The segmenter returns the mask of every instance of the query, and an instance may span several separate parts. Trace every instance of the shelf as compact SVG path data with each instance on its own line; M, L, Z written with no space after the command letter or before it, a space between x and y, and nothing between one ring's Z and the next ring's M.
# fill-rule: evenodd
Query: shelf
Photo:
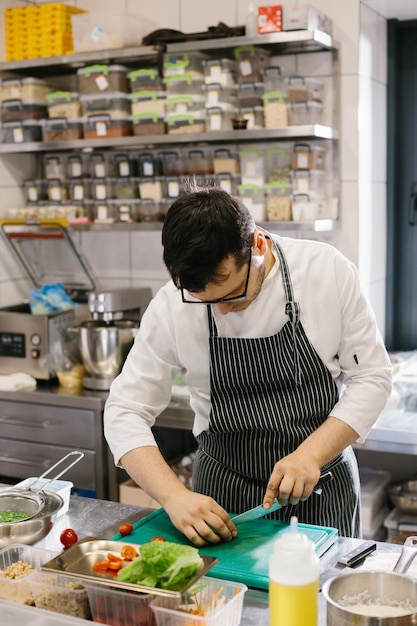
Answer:
M332 127L315 124L317 125L291 126L275 129L213 131L202 133L190 133L135 136L92 139L81 139L69 141L39 142L14 143L0 144L0 154L35 152L49 152L71 150L77 149L83 151L90 151L96 148L131 148L148 146L196 143L212 143L249 142L265 140L282 140L289 139L293 140L306 139L337 139L337 135Z
M124 48L115 48L104 50L96 50L46 58L33 59L3 62L0 63L0 72L13 72L17 74L27 74L29 70L32 76L39 77L72 73L77 69L86 65L100 63L123 63L127 65L137 65L138 61L142 62L155 61L157 54L157 50L149 45ZM338 47L333 41L331 36L321 31L302 31L291 31L247 37L216 38L169 44L166 47L167 52L199 50L208 53L219 54L238 46L243 44L261 46L266 48L279 46L279 53L283 54L333 50Z

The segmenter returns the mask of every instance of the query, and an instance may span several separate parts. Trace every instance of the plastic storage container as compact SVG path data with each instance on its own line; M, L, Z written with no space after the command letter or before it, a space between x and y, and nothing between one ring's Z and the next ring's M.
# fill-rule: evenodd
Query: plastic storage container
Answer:
M0 572L4 573L10 567L20 562L27 563L30 567L28 569L29 573L19 578L10 578L0 574L1 583L0 586L0 599L23 604L34 604L34 600L30 585L30 578L36 570L53 558L57 556L58 552L20 544L13 544L0 550ZM20 570L19 564L16 569Z
M291 182L291 172L290 168L291 156L291 145L279 145L277 146L273 146L267 149L265 153L265 162L266 180L268 183L278 181Z
M313 195L315 194L293 194L292 203L292 211L293 221L299 222L312 221L319 217L320 205L320 200Z
M321 123L323 115L323 105L317 102L294 102L289 104L289 123L291 126L319 124Z
M83 137L83 120L79 118L68 119L64 118L55 117L53 118L42 120L42 125L43 141L47 142L52 141L66 141L80 139Z
M287 94L287 81L285 77L281 75L281 70L279 66L269 66L264 68L263 73L263 79L265 92L273 91L277 91L283 94L285 98Z
M203 61L204 75L206 84L215 83L224 87L230 87L234 85L236 81L236 64L235 60L224 58L219 58L217 59L208 59Z
M165 206L163 201L151 199L152 198L141 198L138 203L139 217L139 221L144 222L158 222L163 220Z
M265 91L264 84L261 82L248 82L244 83L240 83L238 86L238 94L237 98L239 107L246 107L263 106L263 95Z
M237 112L238 118L247 120L247 124L246 128L250 130L260 129L264 127L264 108L260 106L256 106L252 107L248 106L246 107L238 107Z
M30 588L33 595L35 605L37 608L55 612L83 619L91 619L91 614L90 607L86 588L72 577L48 572L36 572L30 579Z
M132 177L137 175L137 162L131 153L116 153L112 158L114 175L117 177Z
M212 158L211 151L206 148L195 148L186 150L185 155L185 169L188 174L205 175L211 174L213 171Z
M47 94L48 114L50 118L56 117L75 118L79 118L82 112L82 108L80 102L78 92L62 91L55 91Z
M45 102L41 101L23 101L19 99L14 99L10 100L2 100L0 107L0 117L2 121L40 120L47 117L47 107Z
M84 138L94 138L117 137L130 136L132 133L132 125L131 116L101 115L92 115L85 118L83 122L84 130Z
M171 114L167 116L167 124L168 134L193 133L204 133L206 130L206 118L205 113L196 113L192 114Z
M383 524L387 532L387 541L396 544L403 544L407 537L417 535L417 515L406 514L397 508L395 508L385 515Z
M138 182L138 186L139 194L141 199L150 199L155 201L159 201L163 199L166 195L166 188L165 179L162 177L155 177L151 178L147 177L148 178L139 178Z
M238 626L241 621L244 597L248 587L244 584L206 577L202 577L195 587L191 589L189 593L182 598L176 598L160 596L156 596L151 604L155 617L157 626ZM201 616L191 613L198 607L210 607L206 615Z
M165 116L154 113L141 113L132 115L133 134L137 136L146 135L158 135L166 133L166 127Z
M94 152L90 154L89 163L89 169L91 177L104 178L112 175L112 171L109 162L104 154L100 152Z
M70 200L80 202L84 201L91 198L90 181L80 178L71 178L68 182L68 186L69 196Z
M392 477L389 472L375 470L368 468L360 468L361 498L361 510L363 529L369 531L382 510L386 508L387 502L387 487Z
M160 116L164 116L166 112L166 95L164 91L150 90L143 90L141 91L136 91L130 95L131 101L131 106L132 114L137 115L135 114L151 113Z
M218 148L214 150L213 157L213 169L214 173L219 174L238 174L240 171L240 165L239 158L238 154L234 151L228 148Z
M267 219L270 221L290 221L292 218L292 212L291 208L292 204L292 190L291 185L285 182L276 181L265 184L266 205Z
M129 95L119 92L107 92L104 94L97 94L81 95L80 98L84 116L100 114L105 114L114 117L124 115L130 115L131 111L131 101Z
M68 187L67 182L61 179L47 178L47 196L49 201L59 202L68 200Z
M116 221L121 222L130 222L139 221L139 201L136 199L131 200L129 199L124 200L120 199L114 199L112 202L115 208L117 215Z
M168 114L183 113L191 113L204 114L205 99L203 95L187 95L172 95L167 97L167 110Z
M264 160L264 154L260 149L254 148L246 148L239 151L240 165L241 175L243 184L252 184L263 187L265 181Z
M138 193L137 180L135 177L120 177L115 179L114 184L114 197L119 200L134 199L138 197Z
M113 198L114 192L114 179L110 178L92 178L91 181L91 195L94 200L102 200L109 199Z
M168 77L180 74L188 74L192 76L204 78L204 72L203 61L207 59L206 55L198 51L191 52L177 52L164 54L163 63L163 73L164 77Z
M233 129L233 121L236 116L236 110L226 110L220 107L211 107L206 109L206 118L207 120L206 124L208 132L213 131L225 131Z
M94 222L99 223L113 223L118 221L117 205L111 200L104 200L100 201L96 201L92 203L92 218Z
M325 162L326 150L323 146L319 145L304 143L295 143L293 149L291 160L291 165L292 169L306 169L325 170Z
M45 177L48 179L56 179L65 180L66 176L65 169L65 164L64 160L60 157L56 156L46 156L44 160L44 165Z
M254 83L258 82L262 82L263 76L263 69L267 66L269 55L268 51L262 49L251 45L244 45L234 48L234 56L236 60L237 74L237 83L250 82Z
M180 150L171 150L169 151L162 151L159 156L161 160L162 166L162 175L167 176L180 176L185 173L184 168L184 164L183 155Z
M69 155L67 161L67 174L68 178L80 178L83 174L84 166L82 157L78 155Z
M294 76L287 78L287 91L288 101L292 103L295 102L309 102L313 101L318 102L323 102L323 97L324 83L320 79L305 77Z
M137 91L146 90L157 91L164 90L164 85L161 77L160 77L156 68L138 68L140 69L133 70L129 72L128 76L130 83L130 90L132 93Z
M203 90L205 94L205 105L207 108L217 106L225 110L234 110L237 105L237 91L236 87L223 86L219 83L212 82L212 83L204 85Z
M35 180L29 179L23 182L25 197L27 202L34 202L34 203L42 201L46 199L45 181L41 179Z
M126 93L129 91L128 72L126 67L119 65L93 65L77 69L78 89L81 94L92 94L106 92L122 92Z
M215 179L217 186L221 189L234 196L238 196L238 189L241 182L241 178L239 174L222 173L215 175Z
M145 626L152 624L152 611L149 605L155 596L151 594L147 594L122 591L106 586L93 585L87 584L87 592L91 609L93 621L105 624L129 624L129 626Z
M288 106L281 91L277 91L266 92L263 96L264 120L265 128L281 128L289 126L289 119Z
M0 80L0 101L11 99L19 99L23 101L39 101L46 102L46 95L48 90L48 86L46 82L36 78L29 77L21 79L15 78Z
M156 152L140 152L137 158L138 168L138 173L141 178L158 176L162 174L162 168L161 159L160 155Z
M184 193L183 179L179 176L165 176L166 190L166 195L167 199L174 199L178 197Z
M186 95L195 96L203 96L204 78L187 73L186 74L182 74L170 76L165 79L166 87L167 97L174 96L182 96Z
M324 172L320 170L292 170L291 174L294 193L308 193L312 191L317 192L324 192Z
M266 218L266 211L264 193L264 187L260 185L245 183L241 183L238 187L238 194L250 212L255 221L263 222Z
M31 120L13 121L2 122L1 125L2 143L14 143L37 142L42 141L42 126L40 120Z

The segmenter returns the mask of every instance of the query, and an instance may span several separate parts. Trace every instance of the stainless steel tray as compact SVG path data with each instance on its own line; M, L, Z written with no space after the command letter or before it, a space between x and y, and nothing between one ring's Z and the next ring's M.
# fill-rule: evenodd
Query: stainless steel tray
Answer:
M106 558L108 552L119 554L124 544L133 546L139 551L141 546L127 541L123 542L89 537L82 540L42 566L41 570L69 575L90 583L110 586L117 589L143 593L151 593L157 595L179 597L186 591L199 579L203 576L219 561L214 557L200 555L203 561L197 573L184 588L174 591L118 581L112 573L97 573L93 571L93 566L96 562Z

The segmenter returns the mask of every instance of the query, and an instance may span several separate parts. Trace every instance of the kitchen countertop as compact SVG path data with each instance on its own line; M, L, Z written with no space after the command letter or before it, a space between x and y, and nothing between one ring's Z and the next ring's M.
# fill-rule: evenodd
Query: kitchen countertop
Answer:
M75 496L71 496L69 510L63 515L58 517L49 535L35 545L41 547L61 551L62 547L59 540L59 536L63 529L71 527L77 532L79 539L89 536L104 538L109 538L117 533L119 525L126 522L133 523L151 513L151 509L118 503ZM241 626L269 626L268 594L264 591L249 589L245 595ZM336 544L329 549L320 559L321 571L333 566L338 559L339 555L347 552L361 543L359 539L339 538ZM400 545L377 542L377 553L400 553L401 549ZM319 619L318 626L326 626L326 612L325 601L321 593L319 599Z

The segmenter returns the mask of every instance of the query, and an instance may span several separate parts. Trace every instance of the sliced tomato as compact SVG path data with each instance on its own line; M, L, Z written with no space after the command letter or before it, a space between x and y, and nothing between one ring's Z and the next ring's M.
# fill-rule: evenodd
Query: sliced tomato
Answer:
M166 542L166 539L164 537L158 536L152 537L151 542L161 541L159 542Z
M133 525L129 523L125 523L125 524L120 525L119 529L119 533L123 536L125 536L131 534L133 531Z
M118 571L122 568L123 560L121 559L117 560L113 560L109 561L108 569L112 571Z
M103 559L94 563L92 569L96 572L105 572L108 570L110 562L108 559Z
M133 546L128 545L124 545L121 550L121 556L124 560L128 561L132 561L135 557L139 556L138 552L136 550Z

